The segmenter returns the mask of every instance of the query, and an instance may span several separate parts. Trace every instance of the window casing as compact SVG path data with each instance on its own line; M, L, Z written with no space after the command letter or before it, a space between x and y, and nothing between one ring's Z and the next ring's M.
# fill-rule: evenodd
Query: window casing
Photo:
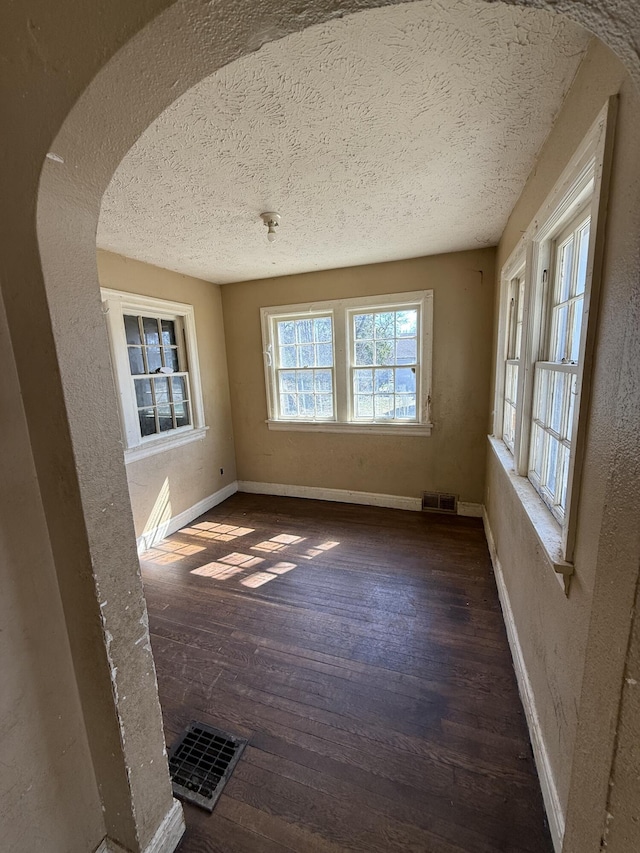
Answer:
M500 302L493 447L496 455L513 479L515 489L552 564L568 590L567 577L571 574L583 446L590 385L590 371L596 330L598 295L604 236L604 209L612 148L612 115L616 103L608 102L503 269Z
M269 425L273 429L380 432L430 435L431 425L429 419L431 369L432 290L383 296L261 309Z
M103 289L102 293L122 422L126 461L131 461L203 436L205 430L198 367L193 306Z

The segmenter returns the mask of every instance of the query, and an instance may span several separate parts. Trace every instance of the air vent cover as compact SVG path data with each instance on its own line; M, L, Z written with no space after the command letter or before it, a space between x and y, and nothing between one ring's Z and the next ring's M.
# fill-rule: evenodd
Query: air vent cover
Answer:
M457 496L452 494L435 492L423 492L422 497L422 509L426 511L442 512L456 514L457 512Z
M212 811L244 749L247 741L198 722L192 722L178 741L172 745L169 755L169 766L174 795L200 806L208 811Z

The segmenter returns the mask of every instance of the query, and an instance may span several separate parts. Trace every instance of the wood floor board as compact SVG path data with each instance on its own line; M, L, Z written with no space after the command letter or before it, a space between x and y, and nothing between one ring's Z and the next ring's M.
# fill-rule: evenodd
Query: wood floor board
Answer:
M179 853L336 853L344 851L371 853L553 853L481 523L473 519L239 493L145 553L141 560L160 697L169 744L195 718L250 740L212 815L186 807L187 830ZM206 565L212 576L192 573Z

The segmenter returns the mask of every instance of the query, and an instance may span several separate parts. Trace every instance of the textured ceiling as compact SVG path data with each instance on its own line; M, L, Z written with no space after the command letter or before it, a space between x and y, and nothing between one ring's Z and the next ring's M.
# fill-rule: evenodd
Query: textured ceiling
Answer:
M588 34L554 15L465 0L418 2L363 12L283 38L224 68L185 93L150 126L121 163L103 197L97 246L157 265L221 283L475 248L496 243L587 47ZM260 212L274 209L283 216L276 243L268 243Z

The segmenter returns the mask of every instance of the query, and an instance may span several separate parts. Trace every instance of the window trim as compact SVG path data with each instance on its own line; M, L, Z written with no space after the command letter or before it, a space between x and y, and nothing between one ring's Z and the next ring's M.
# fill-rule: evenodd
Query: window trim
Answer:
M287 305L262 307L260 311L263 347L268 429L277 431L288 430L306 432L367 433L373 434L431 436L431 397L433 322L433 290L425 290ZM361 309L370 310L390 308L398 309L419 306L420 344L420 379L416 386L416 408L419 413L418 421L350 421L351 413L350 373L352 368L350 348L349 324L352 313ZM334 336L334 418L325 420L287 420L279 417L275 393L275 360L273 356L275 344L274 321L283 317L320 316L328 314L332 315Z
M101 287L101 295L108 333L114 378L121 422L125 461L127 464L204 438L208 428L205 423L195 324L195 312L192 305ZM161 435L141 436L138 422L134 383L129 364L123 316L130 313L177 321L175 333L183 335L180 347L185 358L189 384L192 424L172 430Z
M490 438L496 456L509 476L564 589L568 593L568 577L573 565L578 507L587 424L604 246L605 226L617 100L615 95L608 100L538 212L504 265L501 277L496 361L493 434ZM572 426L565 518L563 524L559 523L528 479L529 453L535 373L535 364L546 360L545 346L549 321L547 290L549 283L543 271L552 269L554 241L569 223L587 207L590 211L591 225L578 370L574 420ZM524 369L518 385L520 417L512 457L502 438L505 372L506 316L505 303L510 282L524 262L526 268L523 328L526 332L523 354ZM545 512L530 511L531 495Z

